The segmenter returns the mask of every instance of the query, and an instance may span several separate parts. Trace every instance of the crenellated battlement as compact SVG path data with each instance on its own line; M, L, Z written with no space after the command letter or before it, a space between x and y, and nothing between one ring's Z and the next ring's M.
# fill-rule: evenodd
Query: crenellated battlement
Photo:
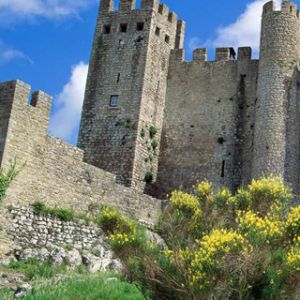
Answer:
M43 111L44 115L49 115L51 108L52 97L42 91L34 91L30 99L31 90L31 86L19 80L14 80L12 81L0 82L0 92L8 94L9 92L9 97L8 101L9 101L14 105L21 106L19 105L24 105L28 107L32 107L40 111Z
M276 13L280 13L281 12L286 14L290 14L292 16L296 16L299 20L299 11L296 3L291 2L286 0L283 0L281 6L281 7L279 10L277 9L274 1L267 2L263 7L263 15L276 12Z
M142 0L140 9L137 8L136 4L136 0L120 0L118 10L114 10L114 0L101 0L100 8L100 12L101 16L106 16L112 13L116 14L117 13L121 14L141 11L141 12L148 11L154 11L156 12L165 18L165 20L171 23L176 23L178 19L176 14L170 10L168 6L162 3L158 0Z
M208 61L208 49L206 48L200 48L194 49L193 54L193 62L211 62L230 61L251 60L252 58L252 48L250 47L239 47L238 50L237 55L235 50L231 47L226 47L228 48L216 48L215 51L215 60ZM174 49L171 53L171 61L179 61L184 62L185 60L185 54L183 49Z

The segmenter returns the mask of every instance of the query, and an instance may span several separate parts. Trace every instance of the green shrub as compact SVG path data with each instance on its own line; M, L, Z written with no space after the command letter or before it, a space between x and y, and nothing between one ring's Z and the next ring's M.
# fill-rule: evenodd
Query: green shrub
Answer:
M152 125L149 129L149 135L151 139L153 139L157 133L157 129L153 126Z
M298 299L300 291L299 285L300 279L300 229L299 207L290 208L292 194L279 178L271 177L252 181L247 188L239 189L236 194L232 194L229 189L223 188L216 192L207 180L195 186L195 193L191 194L178 191L173 192L169 198L168 204L161 217L157 229L168 245L170 249L160 251L157 246L147 243L131 252L125 244L119 251L127 266L127 279L138 282L144 292L151 295L151 299L284 299Z
M156 150L159 144L158 143L156 140L154 140L151 142L151 146L154 151Z
M145 129L143 127L141 130L141 137L144 138L145 136Z
M1 201L5 195L7 189L13 180L18 174L21 171L16 169L16 160L10 162L10 166L7 172L6 172L2 169L0 169L0 203Z

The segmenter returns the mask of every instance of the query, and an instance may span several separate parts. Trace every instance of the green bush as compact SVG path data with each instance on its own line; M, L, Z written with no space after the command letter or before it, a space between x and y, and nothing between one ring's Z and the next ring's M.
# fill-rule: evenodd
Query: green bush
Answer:
M194 193L185 193L177 190L169 196L169 203L164 211L157 229L170 248L162 251L156 246L148 243L132 252L125 245L119 252L127 265L127 279L138 282L145 294L151 295L151 299L272 299L300 299L300 235L299 206L291 209L291 202L293 196L289 188L285 186L280 178L269 177L251 181L247 188L239 189L236 194L232 194L228 189L223 188L215 193L211 184L206 181L196 185Z
M16 160L12 161L11 160L10 167L6 173L3 169L0 169L0 201L2 200L5 195L7 189L13 180L18 174L20 170L17 170L16 167Z
M156 140L153 140L151 143L152 149L155 151L157 148L159 144L158 143Z
M153 139L157 133L157 129L153 126L152 125L149 129L149 135L151 139Z

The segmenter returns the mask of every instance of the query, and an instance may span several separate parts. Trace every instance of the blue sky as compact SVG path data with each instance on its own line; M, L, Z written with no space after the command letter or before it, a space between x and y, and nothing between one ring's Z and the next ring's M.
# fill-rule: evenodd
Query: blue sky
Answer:
M71 143L76 143L76 139L88 64L98 7L98 0L0 0L0 81L19 79L31 85L33 90L41 89L54 97L50 130L51 134L59 137ZM253 46L256 57L258 55L259 25L262 6L267 0L232 0L228 1L220 0L164 0L170 9L176 12L180 18L187 22L185 46L187 58L191 56L193 47L209 47L209 57L213 59L215 46Z

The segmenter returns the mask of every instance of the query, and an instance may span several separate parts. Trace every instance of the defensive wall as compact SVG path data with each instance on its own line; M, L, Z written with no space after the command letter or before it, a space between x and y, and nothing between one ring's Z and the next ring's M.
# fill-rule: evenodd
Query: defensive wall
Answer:
M251 169L253 145L258 67L258 61L251 58L251 47L238 48L237 58L235 51L231 48L216 48L216 61L207 61L207 49L196 49L193 54L193 61L184 61L184 50L172 50L167 84L166 105L160 154L157 189L161 195L175 188L189 189L198 181L206 179L214 183L215 187L225 185L233 189L251 178Z
M52 137L47 134L51 102L51 97L42 92L34 92L29 104L30 86L20 81L8 81L0 84L0 141L1 167L7 170L11 161L16 160L18 167L21 171L7 191L3 205L13 204L25 206L35 201L42 201L52 207L59 207L70 208L77 212L86 212L90 203L98 203L116 206L124 211L132 214L144 222L153 224L161 209L161 201L116 183L116 176L91 165L83 162L83 151Z

